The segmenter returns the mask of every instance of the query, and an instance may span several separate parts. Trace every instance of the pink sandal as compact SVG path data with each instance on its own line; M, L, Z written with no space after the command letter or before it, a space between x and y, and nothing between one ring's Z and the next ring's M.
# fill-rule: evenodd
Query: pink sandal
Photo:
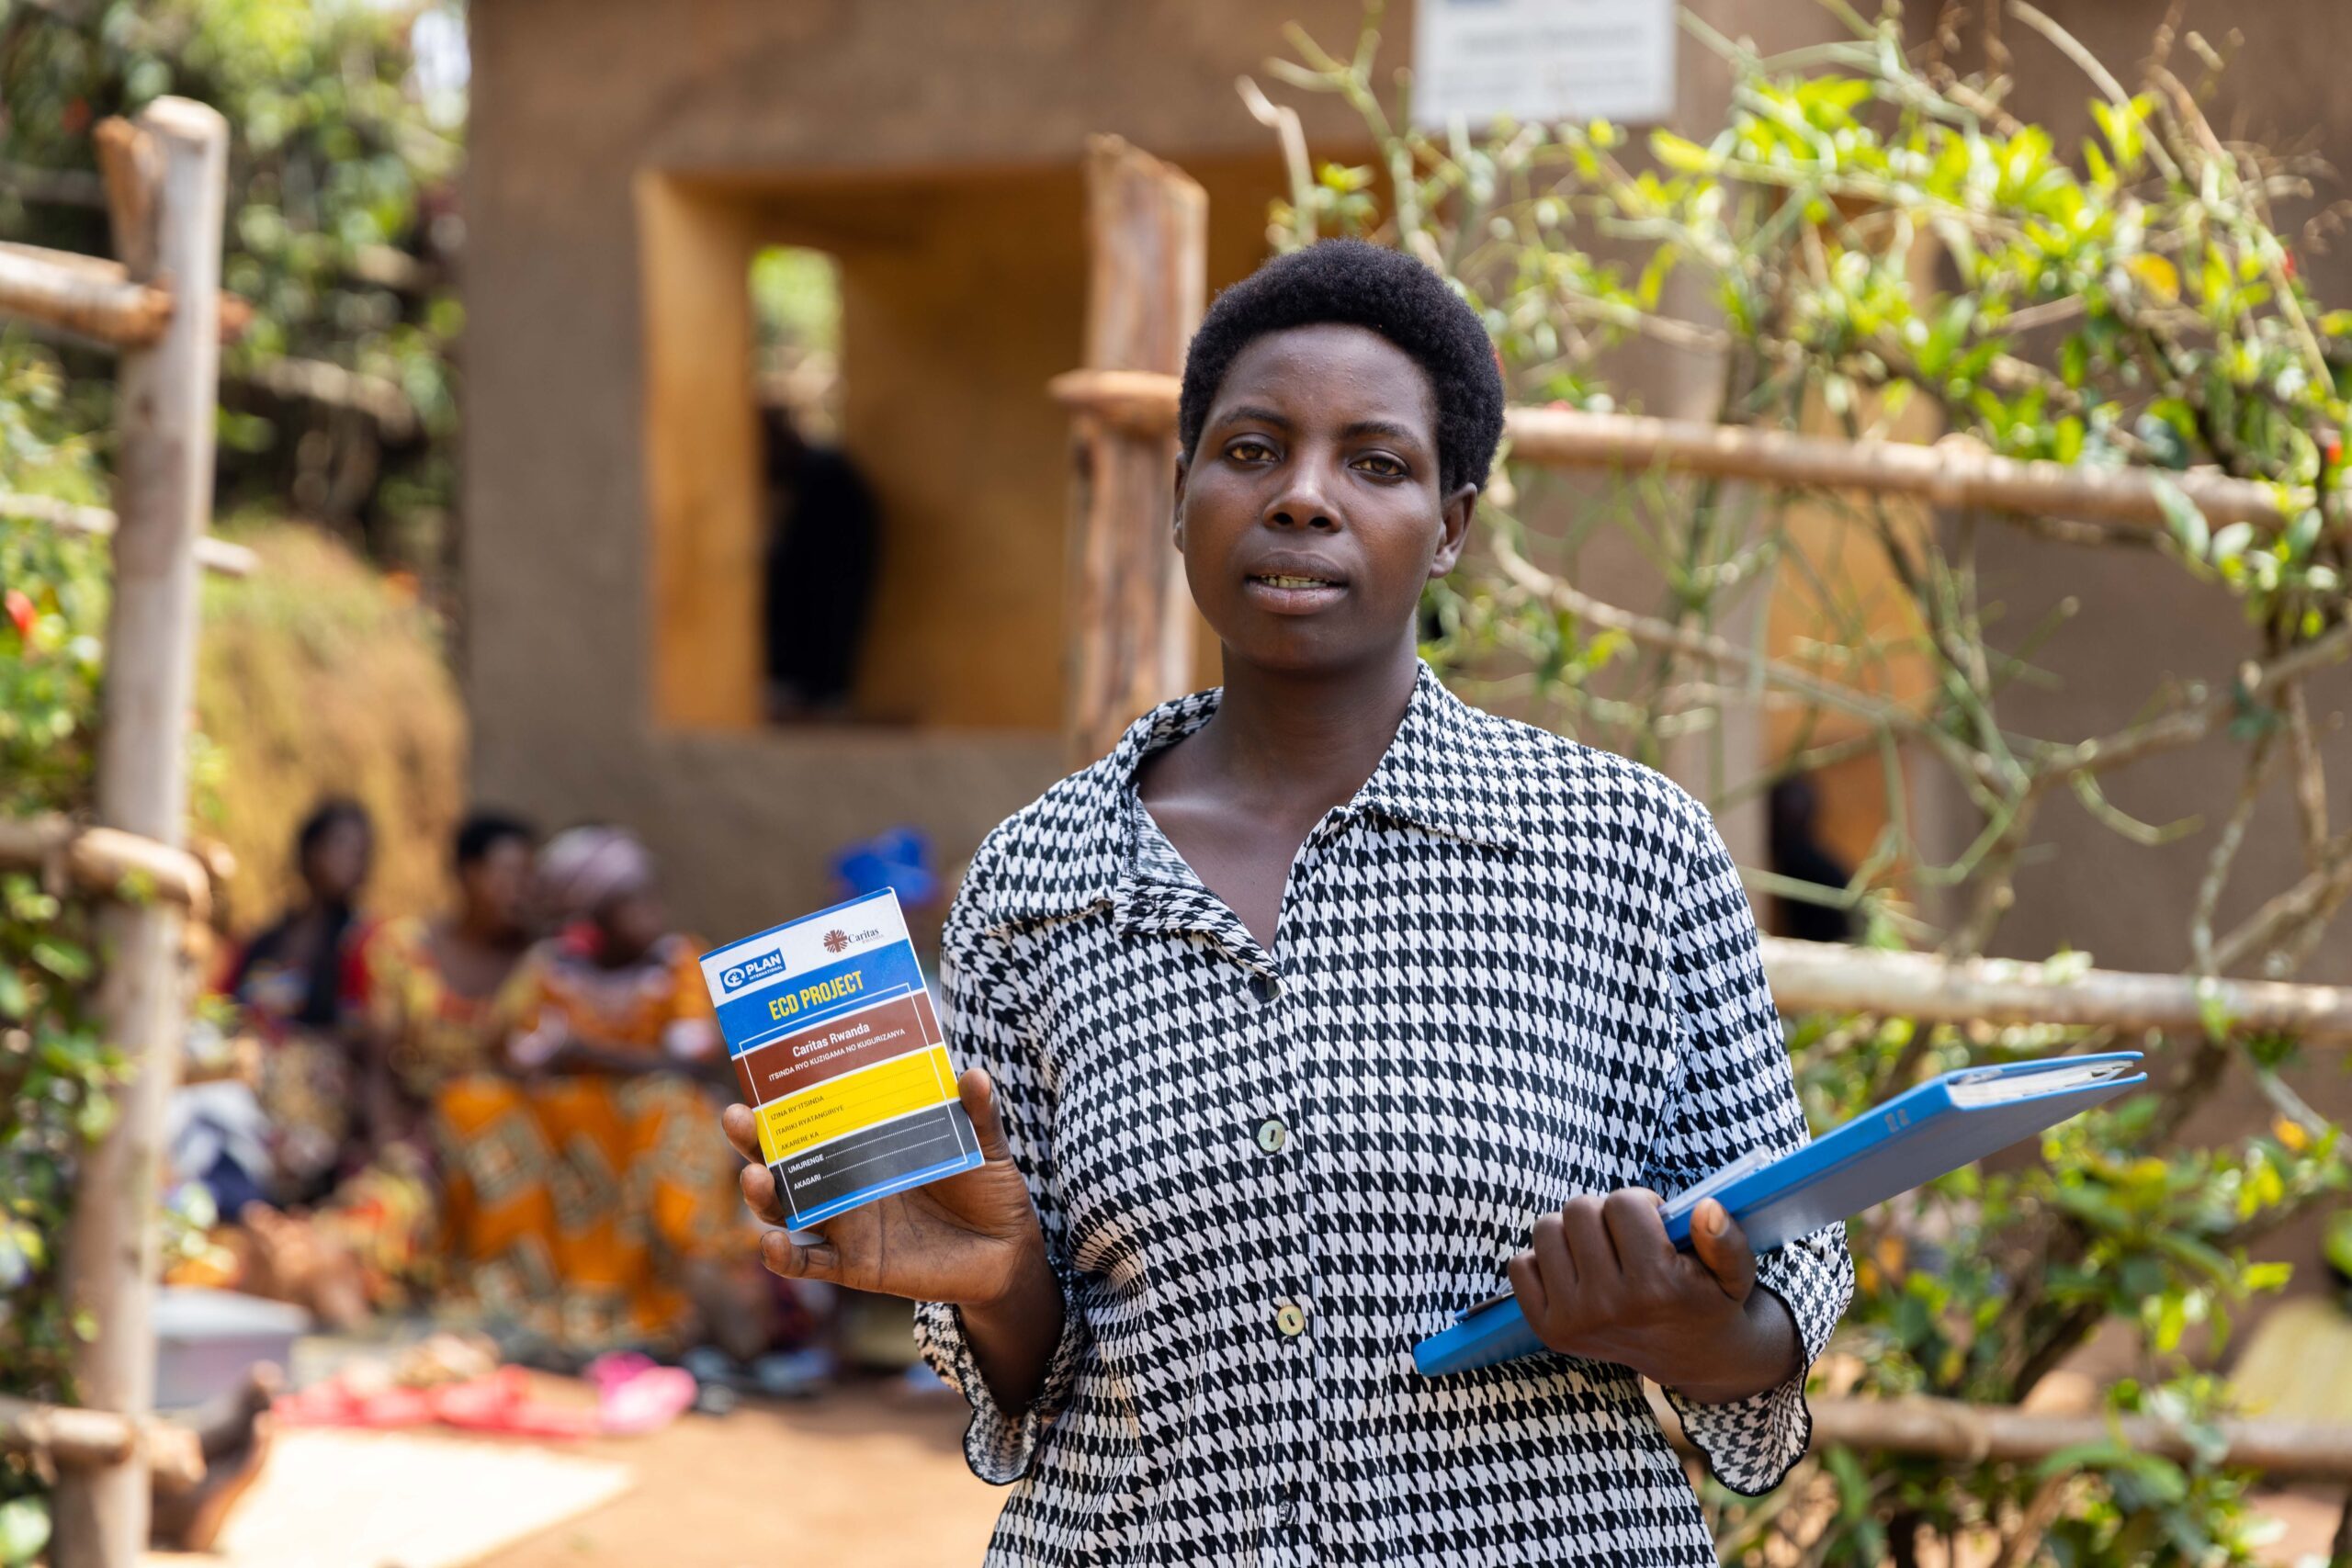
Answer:
M699 1389L694 1375L681 1368L662 1366L638 1352L617 1352L600 1357L586 1369L585 1378L599 1390L599 1428L607 1435L641 1435L662 1429L693 1406Z

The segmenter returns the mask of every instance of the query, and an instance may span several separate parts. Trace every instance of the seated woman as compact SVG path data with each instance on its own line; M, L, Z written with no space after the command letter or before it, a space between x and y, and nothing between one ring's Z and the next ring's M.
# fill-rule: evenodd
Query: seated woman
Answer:
M267 1118L269 1168L202 1172L224 1213L233 1213L256 1198L280 1207L317 1201L367 1159L366 1132L355 1112L364 1055L358 1022L366 985L363 948L373 927L358 908L373 861L372 820L357 802L335 797L318 804L298 829L294 859L302 891L298 902L236 953L220 987L238 1007L243 1023L261 1038L260 1100Z
M350 800L330 799L314 807L297 833L294 860L303 892L295 906L232 954L218 987L234 1006L239 1044L208 1026L189 1031L187 1082L174 1096L169 1120L169 1159L175 1179L203 1189L220 1220L203 1254L175 1266L175 1282L220 1285L305 1305L332 1325L349 1326L368 1314L368 1291L360 1259L344 1238L323 1235L311 1219L343 1207L345 1191L369 1168L372 1151L365 1119L356 1113L367 1055L359 1016L366 996L365 946L372 926L357 910L372 861L373 829L364 809ZM365 1249L413 1250L423 1210L413 1187L379 1180L336 1228L358 1236Z
M467 817L455 834L452 861L458 901L439 918L390 919L371 936L365 950L368 1055L363 1093L375 1145L375 1160L340 1209L356 1220L375 1204L400 1202L402 1193L371 1176L413 1179L434 1206L435 1224L417 1230L439 1240L400 1258L368 1246L369 1236L389 1236L387 1227L356 1226L348 1239L362 1250L375 1277L400 1276L413 1288L437 1286L445 1274L461 1282L469 1262L496 1249L483 1235L479 1213L467 1201L453 1202L444 1173L451 1164L444 1102L511 1093L499 1080L519 1000L515 980L531 937L530 899L536 835L528 825L512 817L484 810Z
M566 1360L623 1347L673 1348L706 1334L744 1359L765 1347L772 1306L764 1283L743 1264L734 1165L707 1130L712 1102L703 1084L725 1072L724 1048L695 959L701 944L669 929L649 852L617 828L580 828L556 837L540 859L541 894L562 922L559 935L530 949L515 978L515 1032L507 1054L517 1081L463 1080L440 1100L451 1213L467 1214L476 1241L468 1282L495 1325L521 1334L517 1350Z

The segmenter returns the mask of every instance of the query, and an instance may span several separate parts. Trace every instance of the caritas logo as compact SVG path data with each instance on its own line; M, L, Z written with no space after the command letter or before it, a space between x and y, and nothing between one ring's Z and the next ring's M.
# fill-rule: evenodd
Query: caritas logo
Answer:
M828 931L822 939L823 945L830 953L840 954L851 945L852 940L848 933L839 929L834 929Z

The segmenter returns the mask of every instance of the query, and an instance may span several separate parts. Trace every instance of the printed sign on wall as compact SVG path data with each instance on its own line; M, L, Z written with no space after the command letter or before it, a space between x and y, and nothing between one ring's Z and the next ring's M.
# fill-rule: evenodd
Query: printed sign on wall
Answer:
M1458 118L1476 129L1502 117L1523 122L1588 121L1595 118L1643 122L1668 119L1675 109L1676 0L1418 0L1414 55L1413 119L1423 128L1443 129Z

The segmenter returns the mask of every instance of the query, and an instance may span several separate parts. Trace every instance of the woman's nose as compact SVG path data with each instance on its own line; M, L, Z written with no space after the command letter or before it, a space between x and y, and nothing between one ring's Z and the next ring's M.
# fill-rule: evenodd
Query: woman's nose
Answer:
M1269 502L1262 521L1278 527L1330 529L1338 525L1337 511L1330 500L1330 485L1317 464L1301 463L1294 467L1288 480Z

